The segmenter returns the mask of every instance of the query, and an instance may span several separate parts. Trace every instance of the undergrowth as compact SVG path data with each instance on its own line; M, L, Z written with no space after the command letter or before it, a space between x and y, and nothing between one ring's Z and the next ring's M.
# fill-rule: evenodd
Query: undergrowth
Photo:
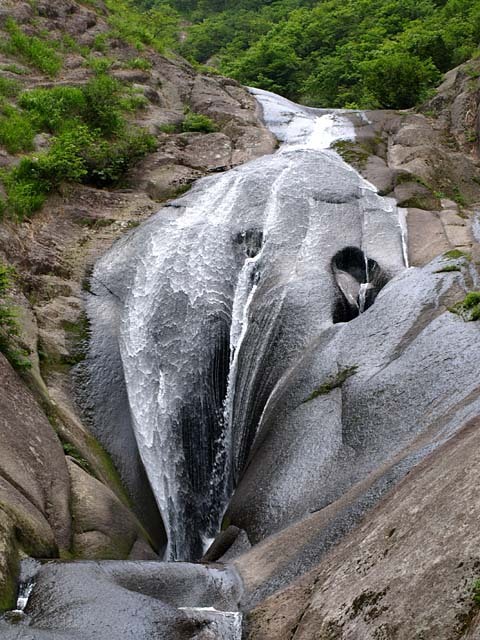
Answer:
M53 44L39 37L26 35L12 18L8 18L6 22L5 27L9 36L7 40L0 43L0 51L9 55L15 55L26 63L34 67L43 73L51 77L56 76L62 67L62 58L56 50Z
M17 345L17 341L20 331L16 311L9 301L9 294L13 286L13 281L15 274L14 270L0 262L0 350L14 367L19 370L25 370L30 368L31 364L28 358L28 352Z
M6 200L3 205L3 210L20 220L31 215L42 206L47 196L63 182L82 182L99 186L117 185L133 162L156 148L156 139L145 130L130 124L125 115L143 106L143 97L129 93L119 81L105 74L98 74L82 87L57 86L49 89L39 88L24 92L19 96L18 109L10 105L2 105L0 119L0 141L10 153L27 152L32 150L34 137L38 132L46 132L52 135L50 146L46 151L25 156L12 169L4 170L0 177L6 190Z

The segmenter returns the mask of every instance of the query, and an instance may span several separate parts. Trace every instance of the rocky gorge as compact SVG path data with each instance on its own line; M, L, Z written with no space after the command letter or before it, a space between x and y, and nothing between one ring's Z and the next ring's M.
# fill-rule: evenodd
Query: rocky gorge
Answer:
M478 289L478 150L471 131L478 131L478 88L472 73L475 62L450 72L434 98L418 112L339 112L307 110L266 92L250 92L229 79L197 73L182 60L169 60L151 52L150 71L122 69L132 51L117 44L118 65L110 73L140 89L149 104L134 117L157 137L158 147L130 170L127 188L109 190L74 184L51 196L41 211L22 225L5 219L0 226L1 259L18 271L13 297L20 314L22 345L31 351L32 368L20 375L1 357L1 609L14 609L18 583L30 592L24 613L6 615L0 626L4 638L251 638L476 638L480 632L474 585L479 576L477 521L478 322L471 321L466 296ZM73 2L37 3L35 18L51 31L69 32L86 43L107 28L107 11ZM186 107L214 119L218 130L210 133L164 133L165 126L182 122ZM60 83L82 84L90 73L73 54L66 60ZM3 3L2 11L28 28L34 11L28 3ZM45 78L27 76L28 87L44 86ZM19 581L19 560L27 556L53 562L23 562ZM14 155L3 153L2 164L16 163ZM184 194L184 187L209 173Z

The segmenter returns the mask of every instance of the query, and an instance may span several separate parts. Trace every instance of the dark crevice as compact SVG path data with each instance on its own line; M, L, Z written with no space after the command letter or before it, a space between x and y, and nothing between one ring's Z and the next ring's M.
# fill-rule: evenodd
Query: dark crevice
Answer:
M367 257L359 247L349 246L335 253L331 261L331 267L337 289L337 297L332 314L334 323L347 322L355 318L370 307L374 302L379 292L388 282L388 277L376 261Z

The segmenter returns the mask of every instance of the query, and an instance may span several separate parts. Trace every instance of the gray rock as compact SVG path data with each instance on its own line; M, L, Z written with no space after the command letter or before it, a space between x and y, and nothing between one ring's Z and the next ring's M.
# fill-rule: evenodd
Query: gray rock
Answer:
M214 640L233 640L236 621L232 615L223 612L235 612L241 589L240 583L234 571L187 564L166 564L155 562L91 562L93 563L49 564L42 567L35 576L35 584L25 611L27 616L19 627L0 620L0 630L5 640L23 639L44 640L55 638L78 640L124 640L185 640L210 637ZM212 612L204 608L216 608Z
M312 572L288 589L273 596L258 607L250 617L249 640L286 640L294 636L300 640L311 640L318 638L359 638L366 640L389 638L404 640L421 637L427 640L476 639L480 628L478 608L473 599L473 584L478 578L480 536L478 532L479 504L475 497L477 472L479 463L480 425L477 418L465 424L463 429L413 470L362 523L319 563Z

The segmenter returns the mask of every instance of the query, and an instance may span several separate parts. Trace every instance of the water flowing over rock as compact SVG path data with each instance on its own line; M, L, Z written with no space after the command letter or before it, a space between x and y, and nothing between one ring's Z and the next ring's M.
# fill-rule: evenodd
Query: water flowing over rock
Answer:
M169 204L144 225L117 243L94 269L89 309L92 326L89 367L89 400L96 430L121 466L127 468L133 434L164 520L168 538L168 559L199 559L207 539L216 535L232 492L241 480L260 426L279 417L273 398L274 391L311 345L335 333L334 312L345 293L332 269L332 258L347 247L353 247L365 258L366 278L358 280L357 306L366 309L370 274L378 267L377 290L406 267L402 216L393 201L382 197L329 147L335 140L353 138L353 126L342 114L303 108L265 91L253 90L263 109L266 123L282 143L279 151L218 176L201 179L187 195Z

